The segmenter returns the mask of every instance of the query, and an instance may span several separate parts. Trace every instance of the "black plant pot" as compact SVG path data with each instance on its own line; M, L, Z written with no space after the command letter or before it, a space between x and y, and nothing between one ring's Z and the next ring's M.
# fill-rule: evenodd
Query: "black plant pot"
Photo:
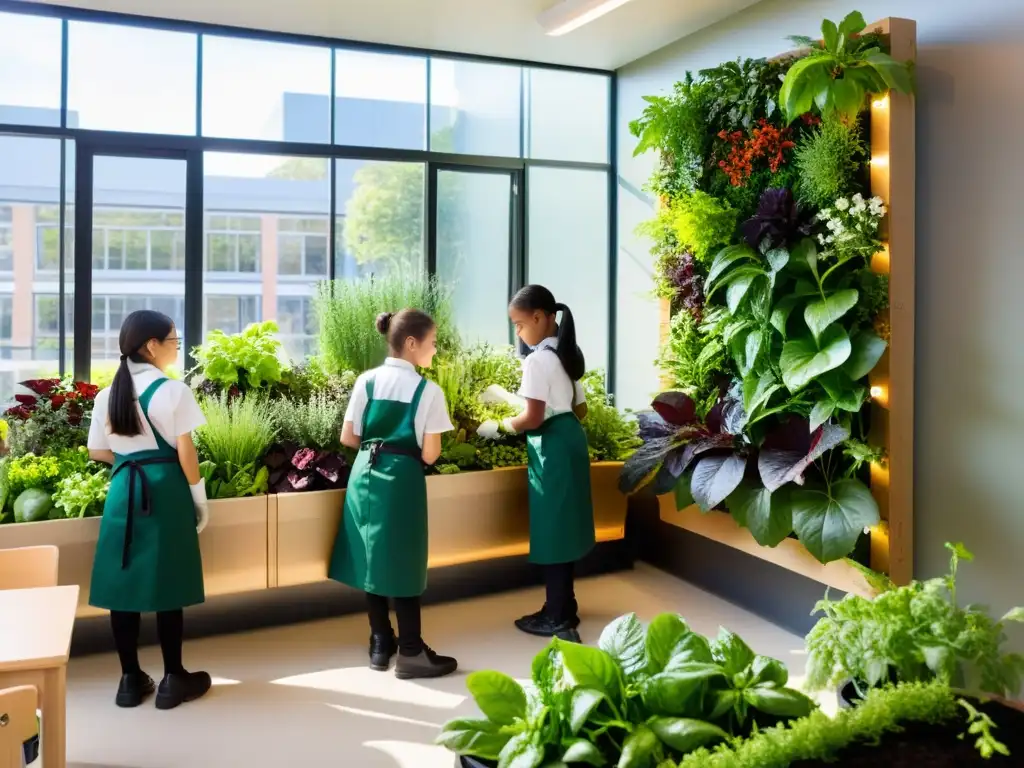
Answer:
M23 743L24 762L26 766L31 764L39 758L40 748L40 738L38 734Z
M455 762L455 768L494 768L497 764L496 762L488 761L478 758L467 756L457 756Z
M857 688L851 679L840 686L837 692L838 705L840 709L849 709L860 703L863 697L857 692ZM889 668L888 681L893 685L900 683L894 668Z

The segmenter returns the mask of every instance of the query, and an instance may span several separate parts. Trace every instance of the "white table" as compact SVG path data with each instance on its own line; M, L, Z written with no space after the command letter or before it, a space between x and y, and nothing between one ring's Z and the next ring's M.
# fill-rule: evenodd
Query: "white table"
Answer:
M12 590L0 590L0 688L27 685L35 686L39 692L42 721L41 743L43 768L66 768L66 674L72 632L78 600L79 586L67 586Z

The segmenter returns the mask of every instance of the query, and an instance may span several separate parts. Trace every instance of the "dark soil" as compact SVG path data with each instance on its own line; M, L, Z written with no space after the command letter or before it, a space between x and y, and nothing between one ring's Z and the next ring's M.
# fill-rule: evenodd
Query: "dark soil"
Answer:
M993 720L997 727L992 732L994 737L1006 745L1010 752L1010 757L996 755L988 760L983 759L974 745L975 737L969 734L962 740L957 737L967 729L966 717L943 726L932 726L924 724L911 724L904 726L904 731L884 736L879 745L858 744L842 750L833 762L801 761L792 764L791 768L898 768L970 768L974 766L989 768L1021 768L1024 764L1024 713L993 702L976 706Z

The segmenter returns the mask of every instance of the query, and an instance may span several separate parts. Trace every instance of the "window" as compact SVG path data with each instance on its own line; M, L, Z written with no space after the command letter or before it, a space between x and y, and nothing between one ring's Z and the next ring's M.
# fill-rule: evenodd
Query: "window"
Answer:
M331 48L203 35L203 135L229 138L322 143L330 143Z
M59 206L38 206L35 213L36 229L36 267L37 271L52 272L58 271L60 265L59 212ZM73 212L68 205L65 221L65 252L68 256L65 266L67 272L71 272L73 267L74 241L74 229Z
M292 359L300 359L317 354L317 321L313 299L308 296L281 296L277 302L277 320L281 342Z
M530 282L545 285L553 292L557 300L569 306L574 316L579 344L584 353L589 369L606 368L608 360L608 279L609 243L608 172L599 171L532 167L529 172L528 250L529 262L527 267Z
M0 295L0 359L11 359L12 355L13 311L13 297L9 295Z
M431 125L430 150L466 154L517 157L521 154L520 112L522 71L520 67L433 58L431 62Z
M239 333L247 326L259 320L260 316L260 296L225 296L209 295L204 297L205 305L205 312L204 337L211 330L217 329L229 334Z
M0 205L0 272L13 272L14 266L13 237L13 207L9 205Z
M369 162L337 159L335 169L338 219L336 225L336 277L340 279L370 274L382 274L394 270L421 270L425 267L424 244L424 212L425 166L421 163Z
M529 69L526 77L528 110L527 151L529 157L541 159L603 163L609 163L610 80L608 76L546 69Z
M229 214L225 215L207 215L206 220L206 272L253 273L259 272L261 244L261 221L259 217Z
M308 276L324 279L328 277L328 242L329 230L327 218L281 218L278 223L278 274L282 276Z
M335 50L336 127L334 140L337 144L346 145L419 150L426 149L426 104L427 100L426 59L421 57L342 50Z
M68 125L82 128L153 133L194 135L196 130L196 89L197 35L132 26L70 21L68 36Z
M120 356L119 341L120 328L125 318L133 312L144 309L160 311L169 316L174 322L177 329L184 328L184 296L147 296L134 294L132 295L94 295L92 301L92 357L95 367L95 361L115 360ZM48 312L55 315L56 302Z
M42 361L57 361L59 353L59 295L35 295L34 300L34 323L33 358ZM73 297L65 296L65 326L70 338L70 330L73 326Z
M157 271L184 270L185 233L183 212L169 211L142 211L127 209L97 209L93 213L93 237L92 250L94 270L136 271ZM53 224L50 238L53 243L51 261L55 263L57 226Z
M52 126L60 126L62 50L62 23L60 19L7 13L0 13L0 123Z

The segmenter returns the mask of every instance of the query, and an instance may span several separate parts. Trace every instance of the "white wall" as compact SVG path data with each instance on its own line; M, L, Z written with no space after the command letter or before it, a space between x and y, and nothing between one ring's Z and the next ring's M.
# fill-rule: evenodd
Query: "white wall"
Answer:
M658 377L650 364L657 344L657 312L653 302L635 298L650 271L650 258L632 231L652 210L651 202L638 200L625 185L642 186L653 166L653 157L632 158L633 140L626 125L642 111L641 95L666 92L684 73L741 56L770 56L788 49L787 34L815 34L823 17L837 20L857 7L869 22L892 15L918 21L917 208L917 289L915 570L918 577L937 575L947 564L942 542L963 540L977 557L963 569L964 597L1002 609L1024 602L1024 333L1024 23L1024 3L1019 0L975 0L967 5L939 0L815 0L765 0L752 8L620 70L618 115L619 209L619 274L618 383L622 406L640 406ZM1017 632L1014 644L1024 651L1024 632Z

